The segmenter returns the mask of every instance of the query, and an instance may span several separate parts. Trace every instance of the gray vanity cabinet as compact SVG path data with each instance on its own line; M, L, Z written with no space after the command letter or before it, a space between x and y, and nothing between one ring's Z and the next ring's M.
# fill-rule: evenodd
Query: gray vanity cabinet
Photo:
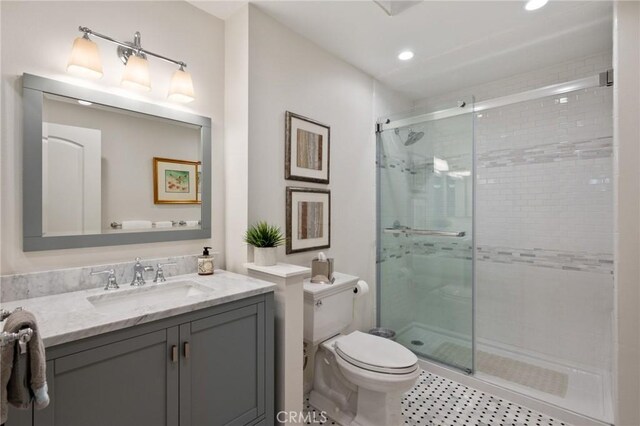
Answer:
M243 308L191 322L180 327L180 340L185 356L181 358L180 381L180 425L245 425L265 414L265 365L264 361L265 345L265 333L260 318L264 317L264 305L251 305Z
M2 426L32 426L33 409L26 410L22 410L9 406L8 415L8 421Z
M53 412L47 424L71 426L111 426L115 425L128 426L150 425L169 426L177 424L177 400L178 364L170 359L170 346L177 345L178 327L172 327L108 344L58 358L53 361L53 379L52 384Z
M234 302L54 347L47 351L49 384L51 403L46 409L33 411L33 422L18 416L6 426L182 426L273 425L273 293L268 293Z

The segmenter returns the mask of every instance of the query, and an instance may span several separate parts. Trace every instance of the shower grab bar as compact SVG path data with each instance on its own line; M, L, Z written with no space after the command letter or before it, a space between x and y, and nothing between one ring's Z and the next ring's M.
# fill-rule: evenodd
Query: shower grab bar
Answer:
M383 233L398 234L403 233L406 235L438 236L445 237L464 237L467 233L464 231L457 232L453 231L429 230L425 229L414 229L406 227L397 228L393 227L394 228L385 228Z

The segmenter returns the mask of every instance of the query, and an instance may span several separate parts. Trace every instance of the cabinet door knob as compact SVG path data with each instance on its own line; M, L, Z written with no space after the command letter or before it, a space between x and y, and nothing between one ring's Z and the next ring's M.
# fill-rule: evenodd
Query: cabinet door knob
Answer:
M191 358L190 357L190 346L189 342L185 342L184 345L184 357L187 359Z
M178 347L175 345L172 346L171 357L172 363L176 363L178 360Z

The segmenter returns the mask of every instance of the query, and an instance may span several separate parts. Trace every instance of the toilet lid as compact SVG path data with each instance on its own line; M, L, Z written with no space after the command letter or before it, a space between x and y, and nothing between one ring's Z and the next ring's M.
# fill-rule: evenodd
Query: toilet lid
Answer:
M415 370L418 359L415 354L398 343L384 338L360 332L355 330L355 332L337 339L335 345L336 353L342 358L348 362L359 367L382 373L401 374L409 373Z

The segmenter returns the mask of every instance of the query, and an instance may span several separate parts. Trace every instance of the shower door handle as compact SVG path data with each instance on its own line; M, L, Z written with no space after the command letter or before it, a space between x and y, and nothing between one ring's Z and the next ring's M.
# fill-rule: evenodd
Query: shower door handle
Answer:
M385 228L383 233L389 233L397 235L403 233L406 235L439 236L442 237L464 237L467 233L464 231L457 232L453 231L430 230L422 229L414 229L406 227L400 227L396 228Z

